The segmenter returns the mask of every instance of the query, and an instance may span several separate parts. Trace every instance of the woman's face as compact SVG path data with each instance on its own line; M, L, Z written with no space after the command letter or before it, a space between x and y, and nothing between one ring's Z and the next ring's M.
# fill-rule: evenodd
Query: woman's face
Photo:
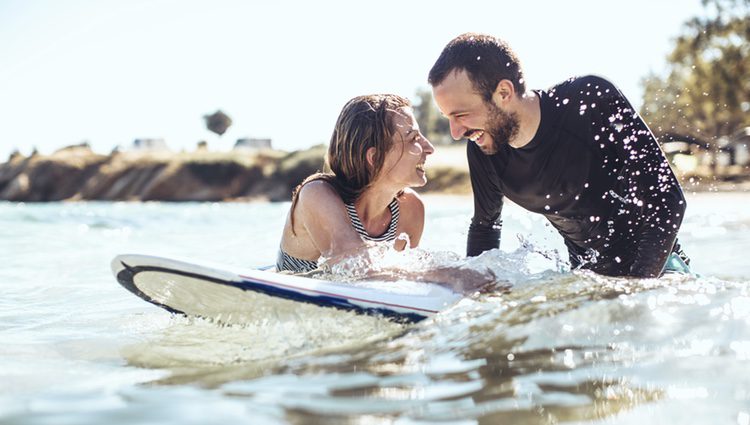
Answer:
M424 167L427 155L434 153L434 147L421 133L411 108L400 108L395 112L391 112L394 129L392 144L386 155L382 169L376 179L376 183L386 183L399 187L399 190L408 187L417 187L425 185L427 181Z

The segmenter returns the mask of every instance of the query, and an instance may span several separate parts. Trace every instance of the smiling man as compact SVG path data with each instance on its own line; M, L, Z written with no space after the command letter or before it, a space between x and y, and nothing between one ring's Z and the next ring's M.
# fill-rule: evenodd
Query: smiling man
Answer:
M445 48L430 71L428 79L441 112L449 119L452 138L468 138L467 150L475 207L468 237L467 254L471 256L499 246L504 196L530 211L543 214L562 236L568 249L571 266L589 269L605 275L648 277L660 276L671 253L687 261L675 240L686 208L682 190L653 135L628 101L611 82L596 76L572 78L546 90L527 90L518 58L505 42L493 36L469 33L455 38Z

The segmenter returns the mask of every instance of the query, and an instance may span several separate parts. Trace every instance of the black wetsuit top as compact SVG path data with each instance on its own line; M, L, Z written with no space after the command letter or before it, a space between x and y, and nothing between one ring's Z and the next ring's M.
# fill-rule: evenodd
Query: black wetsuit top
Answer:
M472 141L466 145L474 198L475 210L468 236L467 254L472 256L499 246L501 223L500 217L504 196L528 210L544 215L562 236L569 251L571 266L587 268L602 274L632 276L658 276L668 256L675 246L677 234L686 206L682 190L654 136L621 92L611 83L601 77L587 76L568 80L547 90L534 91L540 98L541 122L533 139L520 149L503 144L495 155L485 155Z

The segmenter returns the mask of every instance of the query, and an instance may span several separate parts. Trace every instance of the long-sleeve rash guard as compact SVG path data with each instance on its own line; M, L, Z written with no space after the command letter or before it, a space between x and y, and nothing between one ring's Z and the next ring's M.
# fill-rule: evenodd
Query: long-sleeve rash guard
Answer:
M499 246L503 200L505 196L525 209L544 215L563 237L569 252L571 266L590 269L601 274L627 276L658 276L674 246L686 205L682 190L654 136L621 92L609 81L594 75L568 80L547 90L534 91L540 99L541 121L533 140L519 149L503 144L495 155L485 155L473 142L466 145L474 198L474 215L468 233L467 254L472 256Z

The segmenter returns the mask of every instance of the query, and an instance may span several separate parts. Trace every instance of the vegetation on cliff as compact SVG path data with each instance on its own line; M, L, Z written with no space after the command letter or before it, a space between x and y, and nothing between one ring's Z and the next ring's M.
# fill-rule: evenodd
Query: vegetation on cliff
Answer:
M141 152L115 152L110 155L95 154L86 146L69 147L47 156L37 154L29 157L14 155L5 163L0 165L0 200L31 202L74 200L139 201L215 201L245 199L280 201L289 200L293 189L307 176L324 168L325 145L318 145L309 149L290 153L270 150L261 150L251 153L245 151L173 153L161 151ZM466 170L443 164L428 171L433 177L425 190L453 193L468 193L468 175Z
M67 200L111 200L216 201L240 198L259 198L273 200L286 200L298 181L293 176L312 173L321 168L323 163L323 151L320 147L290 154L276 151L262 151L252 154L244 152L205 152L181 153L159 152L116 152L108 156L96 154L86 147L73 147L58 151L51 155L14 156L6 164L0 164L0 200L36 202Z

